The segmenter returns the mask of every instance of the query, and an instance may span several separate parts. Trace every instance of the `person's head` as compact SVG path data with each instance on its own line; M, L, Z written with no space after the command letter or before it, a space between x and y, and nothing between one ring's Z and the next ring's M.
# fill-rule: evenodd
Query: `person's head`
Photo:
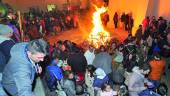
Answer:
M86 69L86 73L87 71L90 76L91 77L92 77L94 72L96 69L93 65L88 65Z
M89 45L89 50L90 52L94 52L94 48L93 45Z
M127 40L128 39L129 41L132 37L132 34L128 34Z
M54 47L58 47L62 45L64 43L60 40L56 42L55 41Z
M149 64L141 64L139 67L140 72L144 75L145 75L149 74L150 70L151 69Z
M56 42L55 47L60 49L61 51L65 51L66 49L65 45L64 44L61 40L60 40Z
M136 37L132 37L130 41L130 43L136 44Z
M41 61L44 61L44 58L47 54L47 50L48 46L46 42L42 39L35 39L37 40L30 41L27 46L27 52L28 56L33 62L37 63Z
M142 27L142 25L139 25L140 30Z
M69 70L65 70L67 71L64 71L64 78L67 79L73 79L74 77L73 72Z
M57 48L55 48L52 55L52 59L54 60L58 60L61 56L60 57L61 53L61 50Z
M124 46L125 45L121 44L119 45L118 46L118 51L122 52L124 50Z
M102 91L110 92L112 89L110 85L108 84L103 84L101 88Z
M7 25L1 24L0 25L0 36L2 36L10 38L13 34L13 29Z
M100 49L101 52L105 52L106 50L105 46L103 45L101 45L99 49Z
M149 19L149 16L147 16L146 19Z
M65 51L66 49L65 45L63 43L61 46L61 51Z
M115 42L114 41L111 45L112 49L118 48L117 47L117 43Z

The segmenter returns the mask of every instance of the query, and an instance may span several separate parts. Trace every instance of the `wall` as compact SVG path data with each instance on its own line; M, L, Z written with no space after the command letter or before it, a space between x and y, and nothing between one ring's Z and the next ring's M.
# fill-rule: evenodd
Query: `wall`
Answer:
M68 3L67 2L67 0L6 0L2 0L2 2L7 3L13 7L14 9L22 11L29 11L27 10L31 7L39 7L41 9L46 10L47 4L53 4L57 5L58 9L62 9L64 4ZM80 8L87 8L89 0L68 0L69 1L71 5L78 5L82 7Z
M157 13L156 17L162 16L167 19L170 20L170 9L169 11L170 7L169 3L170 5L170 0L157 0L156 4L158 8L157 9ZM153 11L155 10L156 11L154 8Z
M61 9L63 7L63 3L64 4L68 1L66 0L1 0L5 3L7 3L13 7L14 9L22 11L29 11L27 10L31 7L39 7L41 9L46 10L47 4L56 4L59 9Z

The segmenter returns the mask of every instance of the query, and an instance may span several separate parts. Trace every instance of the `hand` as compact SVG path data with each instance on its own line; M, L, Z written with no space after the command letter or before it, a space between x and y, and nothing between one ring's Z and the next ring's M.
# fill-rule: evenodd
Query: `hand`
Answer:
M37 70L38 68L38 73L41 74L42 72L42 68L43 67L39 66L38 66Z

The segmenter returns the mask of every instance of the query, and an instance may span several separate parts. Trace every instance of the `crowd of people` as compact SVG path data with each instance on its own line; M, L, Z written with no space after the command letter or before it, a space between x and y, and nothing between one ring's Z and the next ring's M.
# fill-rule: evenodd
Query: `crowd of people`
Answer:
M36 33L29 33L30 30L34 30L33 25L38 33L44 34L53 32L59 29L64 30L66 28L77 27L72 20L68 14L63 15L59 13L39 13L32 11L28 14L24 15L25 20L24 27L27 34L32 36L30 42L21 42L20 37L18 34L17 27L14 22L7 22L5 18L0 25L0 95L5 96L34 96L33 89L34 88L33 83L35 79L36 75L42 74L41 75L45 91L47 96L75 96L79 95L90 96L150 96L162 96L167 95L167 86L161 82L162 75L168 76L168 72L170 60L170 25L162 16L157 19L153 16L152 18L146 17L141 24L136 32L135 36L132 36L130 31L127 38L121 43L117 38L113 38L110 42L97 48L87 42L85 42L81 45L76 44L75 42L71 42L70 40L58 41L53 45L51 45L45 40L34 37ZM125 24L125 29L130 30L130 25L126 25L126 20L124 20L122 15L122 20ZM68 20L67 22L66 17Z
M25 33L25 35L29 37L31 40L36 39L42 37L46 35L55 35L61 32L72 29L73 28L78 28L78 14L77 10L55 10L47 12L44 12L34 8L30 8L29 12L25 13L24 12L23 20L24 18L22 25L23 23L23 29Z
M121 17L119 13L118 15L118 12L115 12L114 16L113 17L113 23L115 28L119 28L118 27L125 30L125 31L129 31L127 32L131 34L133 26L134 26L134 20L132 14L133 13L127 13L126 15L124 11L121 15Z
M150 23L144 31L142 25L139 26L141 32L145 32L140 36L139 40L138 35L132 36L130 33L127 38L122 42L114 38L108 44L100 46L99 48L95 48L94 46L87 43L87 42L80 46L76 45L75 43L68 40L56 42L54 46L49 48L51 48L51 53L53 64L48 66L56 66L60 68L63 72L63 76L61 80L58 80L63 88L62 90L69 96L74 96L80 92L80 88L86 94L93 96L145 96L141 94L148 94L147 96L151 93L156 94L153 96L158 96L162 95L167 94L167 86L161 83L161 79L163 75L167 76L168 75L170 52L170 32L168 31L169 27L166 27L163 32L165 33L160 33L158 30L161 24L157 23L157 25ZM76 78L78 73L84 73L84 86L77 88L77 79L73 77L75 76ZM154 27L157 26L157 31L153 31L152 28L156 28ZM73 86L65 86L65 83L69 85L70 84ZM159 19L155 22L160 22ZM163 89L158 89L163 86ZM72 76L68 76L68 72L70 75Z

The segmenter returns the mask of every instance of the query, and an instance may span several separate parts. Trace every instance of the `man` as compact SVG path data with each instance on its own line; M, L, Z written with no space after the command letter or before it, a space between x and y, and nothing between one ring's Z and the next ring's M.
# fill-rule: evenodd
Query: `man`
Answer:
M139 25L139 27L136 32L135 35L135 36L137 40L137 44L139 44L140 40L141 42L142 36L142 25Z
M118 27L118 23L119 19L118 14L119 13L115 12L113 19L115 27L115 29Z
M38 40L34 40L27 43L20 43L16 44L12 47L10 52L11 56L11 57L4 69L2 79L2 84L4 88L7 92L8 93L13 96L33 96L32 87L32 85L34 78L36 72L39 73L43 70L41 68L36 66L35 63L38 63L39 61L43 61L45 56L47 53L47 44L44 40L40 39L36 39Z

